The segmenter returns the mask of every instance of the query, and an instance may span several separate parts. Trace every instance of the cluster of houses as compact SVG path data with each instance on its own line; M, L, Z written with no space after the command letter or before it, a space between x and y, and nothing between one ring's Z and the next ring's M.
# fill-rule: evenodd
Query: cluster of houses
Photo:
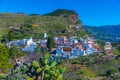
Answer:
M100 52L100 46L99 48L98 44L95 43L94 39L89 37L89 38L86 39L80 38L80 40L75 39L78 37L76 36L68 38L66 36L62 36L60 37L54 37L56 44L56 48L53 49L51 53L53 56L57 56L61 58L75 58L79 56L82 56L83 54L83 56L91 54L96 52Z
M29 39L17 40L9 42L8 44L7 42L7 46L10 48L14 45L16 45L21 51L28 52L34 52L37 44L36 43L35 41L34 43L32 38Z
M51 55L53 56L57 56L61 58L75 58L79 56L79 55L83 56L82 55L86 56L85 55L93 54L91 53L99 52L100 50L100 46L99 48L98 44L96 44L93 38L89 37L85 39L81 38L78 41L77 36L69 37L69 38L66 36L61 36L59 37L53 37L55 41L56 45L54 46L56 47L51 50ZM10 41L12 42L7 43L7 45L9 48L13 45L15 44L15 45L19 47L21 51L28 52L34 52L36 50L36 46L39 46L41 51L41 48L43 48L47 50L47 35L48 34L44 33L44 40L41 40L37 42L34 42L32 38L28 39L19 40L15 41Z

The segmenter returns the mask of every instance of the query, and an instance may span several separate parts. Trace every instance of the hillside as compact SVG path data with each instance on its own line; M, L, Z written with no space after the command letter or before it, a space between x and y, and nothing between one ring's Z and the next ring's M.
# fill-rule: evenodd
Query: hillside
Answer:
M0 39L3 38L5 39L3 41L7 39L8 33L10 31L12 31L12 35L14 36L13 39L20 39L32 37L35 38L43 38L43 35L45 31L48 35L57 36L73 36L76 34L74 33L79 33L79 30L73 29L72 30L69 26L71 25L78 26L82 27L82 23L79 18L75 11L62 9L57 9L59 10L56 10L51 13L43 15L42 16L38 14L33 14L27 15L21 12L21 13L14 14L12 13L0 13L0 31L1 31L0 35ZM59 15L65 15L66 13L67 17L61 16ZM55 15L56 14L58 15Z
M120 30L119 32L120 28L120 25L109 25L107 26L94 27L90 26L84 26L84 28L85 30L96 38L98 38L105 41L116 42L120 42Z

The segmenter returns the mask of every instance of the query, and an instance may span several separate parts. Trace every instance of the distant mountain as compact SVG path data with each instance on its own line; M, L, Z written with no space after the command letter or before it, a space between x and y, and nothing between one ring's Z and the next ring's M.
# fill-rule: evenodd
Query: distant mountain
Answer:
M89 33L96 38L98 38L105 41L116 42L120 42L120 25L109 25L105 26L96 27L88 26L84 26L84 29Z

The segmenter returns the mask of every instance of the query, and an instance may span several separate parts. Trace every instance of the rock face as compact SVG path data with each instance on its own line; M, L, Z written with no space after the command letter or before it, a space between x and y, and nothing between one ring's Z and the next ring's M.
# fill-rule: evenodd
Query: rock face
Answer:
M73 22L77 22L79 19L78 14L72 14L74 15L70 15L68 18L69 21Z
M80 19L79 20L79 15L74 11L72 10L62 9L58 9L50 13L44 15L50 16L61 17L65 19L67 22L68 20L67 25L68 25L73 28L80 29L82 29L82 23Z
M62 9L58 9L50 13L44 15L53 16L57 16L61 17L66 18L71 22L74 23L79 22L79 18L77 13L76 12L72 10Z
M79 18L78 14L73 14L69 16L68 19L70 26L70 27L78 29L82 29L82 23Z

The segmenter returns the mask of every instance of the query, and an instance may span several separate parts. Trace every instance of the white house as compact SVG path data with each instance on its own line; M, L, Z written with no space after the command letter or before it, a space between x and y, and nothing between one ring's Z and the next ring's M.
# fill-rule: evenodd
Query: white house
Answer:
M111 50L112 48L111 43L110 42L106 42L106 45L104 47L105 50Z
M43 37L46 38L48 37L46 33L45 32Z

